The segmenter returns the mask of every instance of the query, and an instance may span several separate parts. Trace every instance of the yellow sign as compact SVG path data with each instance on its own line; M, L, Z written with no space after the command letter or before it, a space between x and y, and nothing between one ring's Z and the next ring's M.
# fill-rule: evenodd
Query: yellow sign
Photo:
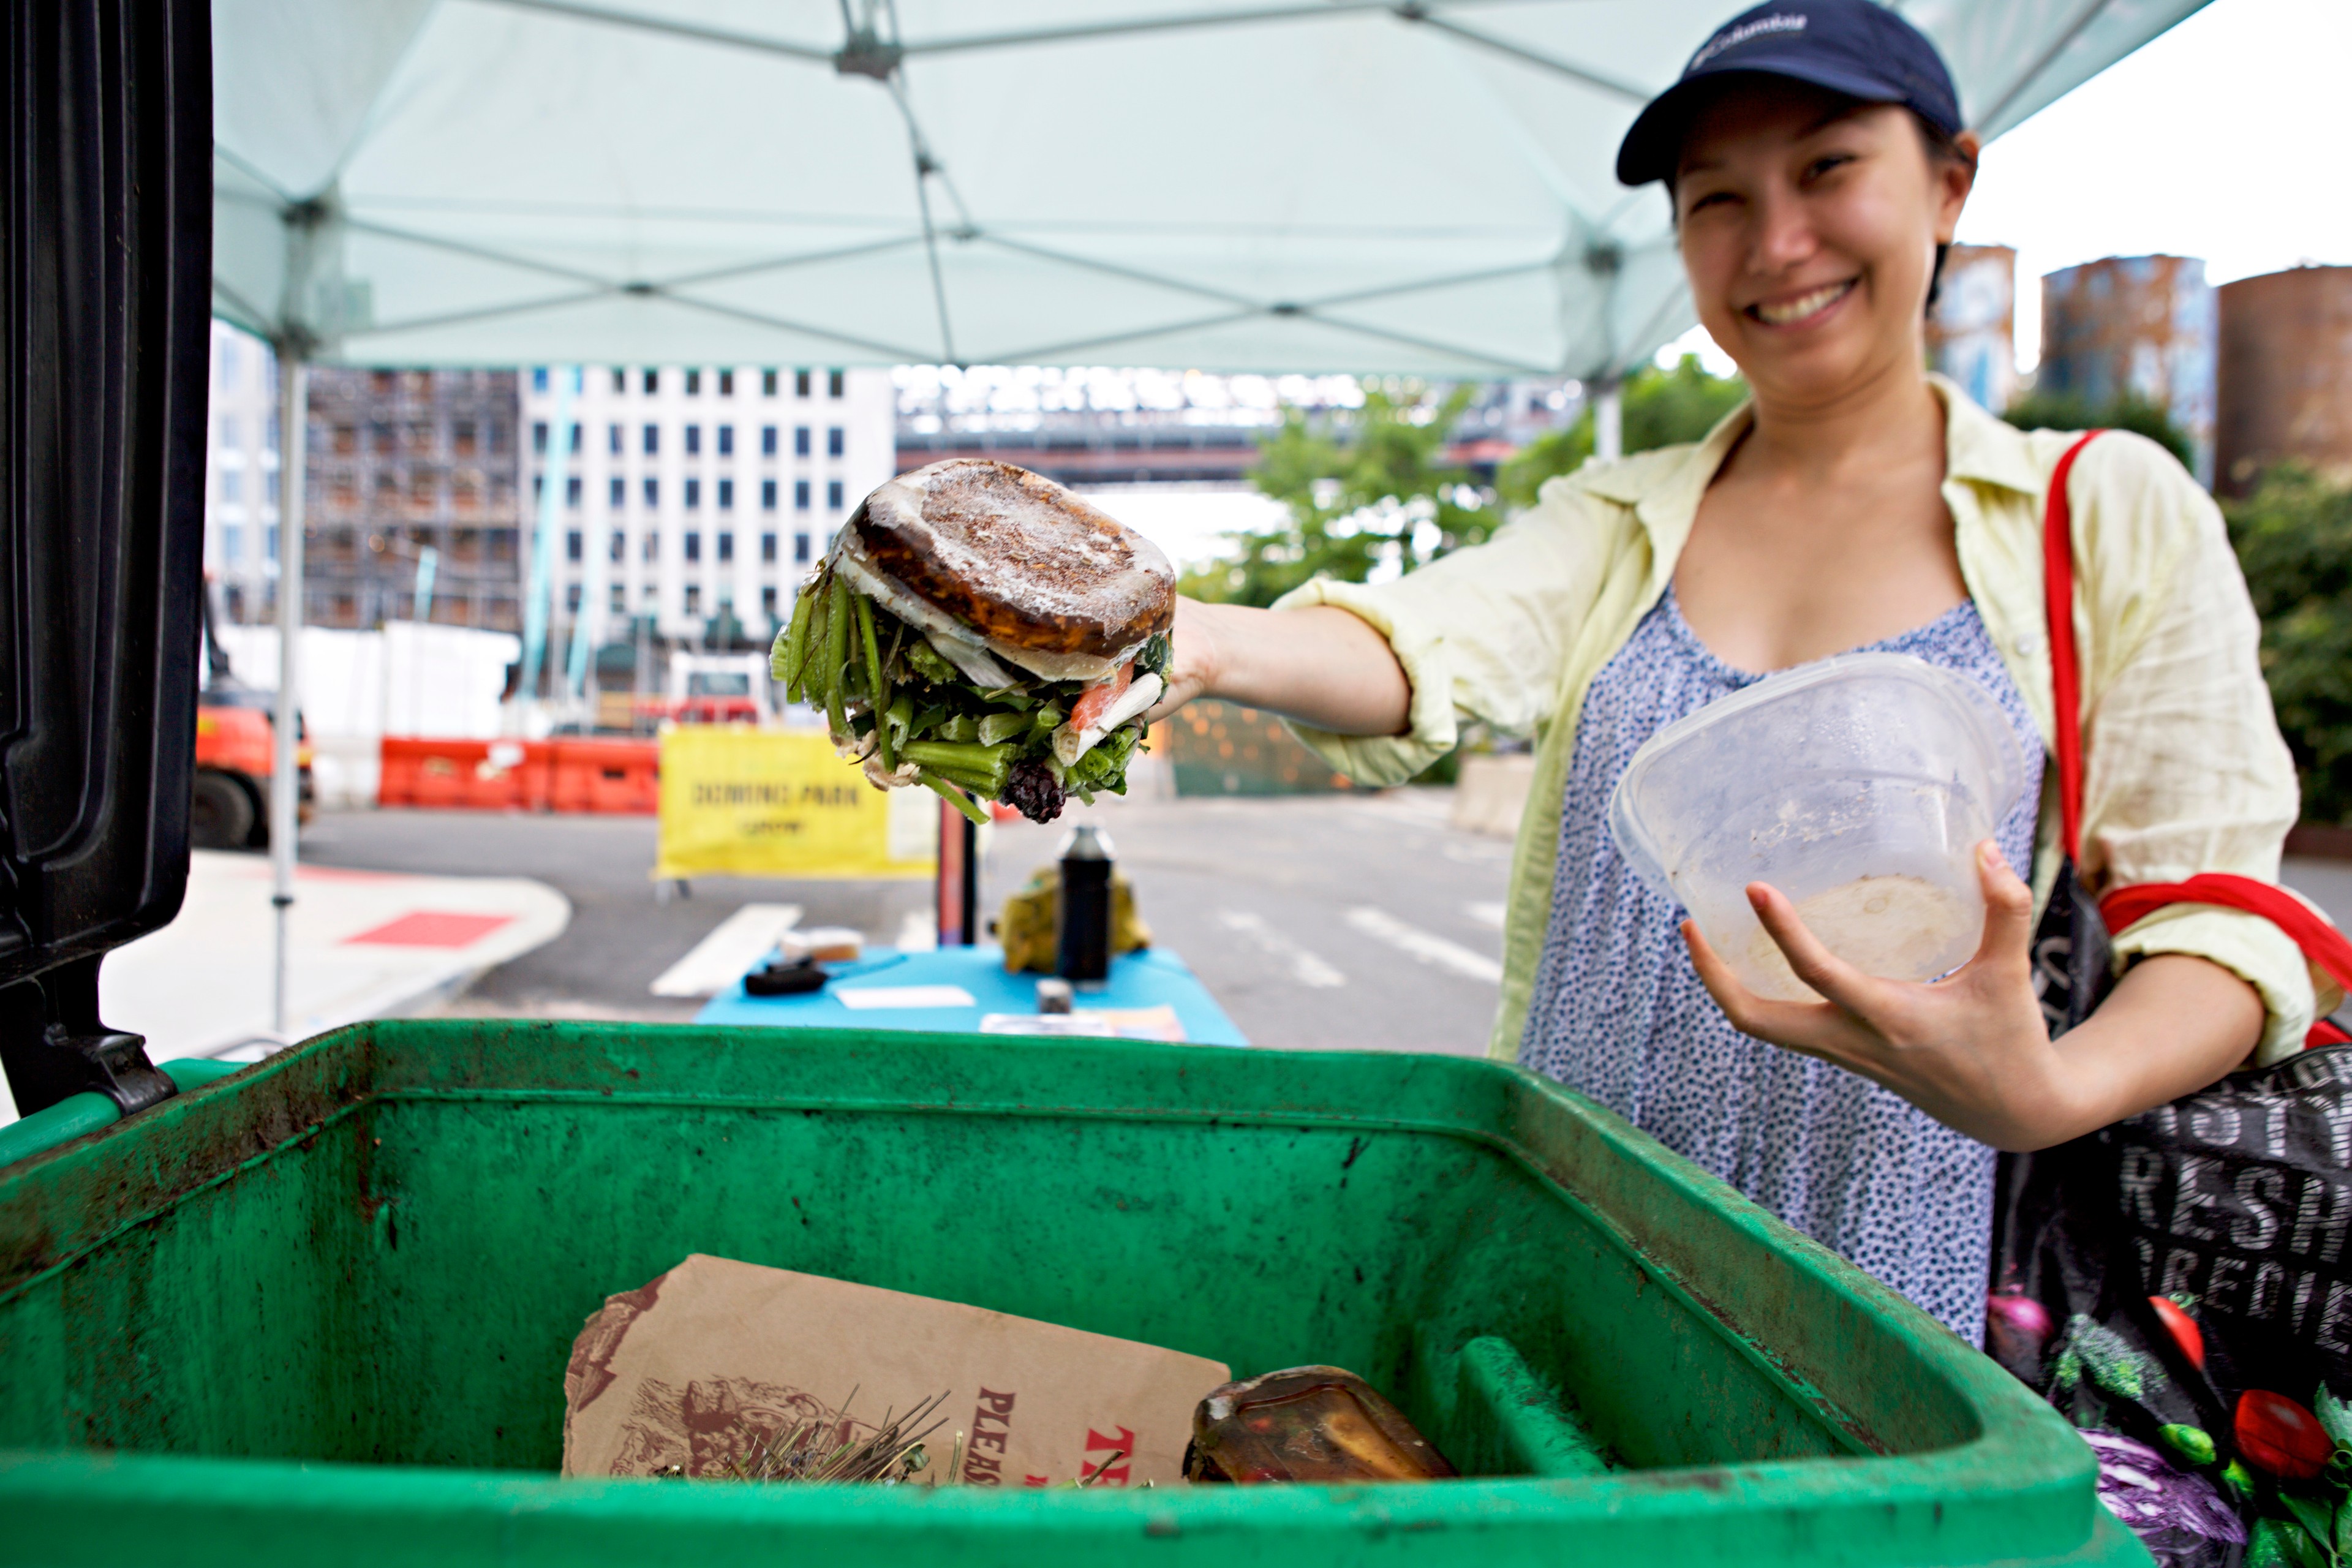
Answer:
M934 875L940 801L927 788L878 791L819 733L687 724L661 736L656 879L734 875L833 879L929 877Z

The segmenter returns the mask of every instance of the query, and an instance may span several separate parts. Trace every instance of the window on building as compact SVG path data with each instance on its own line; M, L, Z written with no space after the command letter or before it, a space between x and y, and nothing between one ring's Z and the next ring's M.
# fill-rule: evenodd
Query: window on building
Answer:
M571 426L570 452L577 454L584 451L582 425L575 421Z
M732 456L734 449L733 436L733 427L730 424L715 426L716 449L718 456Z
M761 592L761 605L762 616L772 622L777 618L778 604L778 589L774 584L762 585Z
M642 494L643 505L649 510L656 508L658 504L658 479L649 477L642 480Z
M811 537L805 531L795 533L793 558L795 564L806 564L811 559Z
M829 510L839 510L844 507L844 486L843 481L836 479L828 482L826 488L826 504Z
M803 426L795 427L794 436L794 455L802 457L811 456L813 448L813 433L811 427Z
M479 434L476 423L471 420L454 421L451 426L451 445L453 455L463 459L478 456Z
M772 425L761 426L761 455L764 457L773 457L778 454L779 443L779 431L777 426Z
M234 415L222 415L219 420L219 445L224 447L234 448L239 446L239 432L237 420Z
M625 395L627 387L627 371L621 367L614 367L611 372L612 392L616 395Z
M493 455L504 455L509 449L509 428L505 421L493 419L486 425L488 451Z
M644 395L652 395L658 392L659 384L659 371L654 368L647 368L643 373L641 386Z
M643 560L649 563L658 560L658 536L649 530L642 536L640 555Z
M625 505L625 480L619 477L613 477L608 479L608 504L611 509L617 510Z
M771 368L762 371L762 396L772 398L777 395L779 384L779 374L777 370Z
M609 539L608 557L611 562L617 563L624 562L625 554L625 533L617 530L611 532Z
M532 476L531 489L534 503L538 502L544 495L544 475L536 474Z
M716 534L717 560L721 563L730 563L733 560L735 537L731 531L722 531Z
M608 606L610 613L616 615L625 613L625 586L617 581L609 584L608 596Z
M764 563L774 563L778 558L778 535L772 531L761 534L760 560Z
M578 563L584 559L584 535L580 530L568 531L566 537L566 560Z
M794 508L799 510L808 510L812 504L812 487L810 481L803 479L794 482Z
M806 369L800 369L795 371L795 396L804 399L811 395L812 379L812 372Z
M761 504L763 510L773 511L777 507L778 485L776 480L772 479L761 481Z
M225 560L234 563L241 560L243 555L243 539L241 527L235 524L226 524L221 531L222 555Z
M616 423L608 426L608 452L612 455L618 456L624 452L624 427Z
M687 396L700 395L701 374L699 370L688 370L685 374L685 390Z
M717 505L721 510L731 510L734 505L734 480L728 479L721 479L717 481Z
M687 584L684 590L684 613L689 616L698 616L700 612L700 589L698 584Z
M279 436L278 413L273 409L267 417L264 440L264 455L266 460L274 460L278 454L279 447Z
M698 562L700 558L700 549L701 536L698 531L689 531L682 534L683 559L689 563Z
M224 468L219 471L219 496L221 500L227 503L241 503L243 497L242 479L243 473L242 469Z
M412 505L423 507L431 505L436 498L436 490L433 478L429 471L417 471L412 475L410 484L410 499Z
M688 424L683 427L683 449L687 455L698 455L701 449L700 439L701 431L699 426Z
M336 425L331 430L331 450L338 455L352 455L358 451L358 434L356 426L349 425Z
M376 420L370 423L370 443L375 454L384 456L392 455L395 449L395 437L393 426L389 421Z
M841 369L836 368L828 372L828 397L840 400L845 395L845 373Z
M239 366L238 344L234 337L223 336L219 341L219 369L221 384L225 387L233 385L236 378Z
M845 430L842 427L835 426L828 428L827 438L827 456L836 458L844 456L845 451Z
M583 495L583 479L575 475L567 477L566 485L566 503L568 507L576 509L582 504Z
M549 374L546 367L537 367L532 372L533 390L538 393L544 393L548 391L549 384Z
M575 614L580 610L583 599L583 584L577 582L572 582L567 585L566 595L566 608Z
M718 395L724 397L732 397L734 389L734 378L732 370L721 370L717 373L718 387Z
M645 455L650 456L658 454L659 443L659 425L648 422L643 426L642 437L642 450Z
M698 508L700 500L700 479L689 478L683 481L683 502L686 509L692 510Z

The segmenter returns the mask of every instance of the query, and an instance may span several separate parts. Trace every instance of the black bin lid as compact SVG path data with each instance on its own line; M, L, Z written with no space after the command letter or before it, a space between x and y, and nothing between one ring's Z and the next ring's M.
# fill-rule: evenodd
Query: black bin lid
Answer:
M196 701L208 371L212 112L208 5L202 0L8 0L5 84L5 278L1 278L0 543L0 1057L19 1110L29 1112L84 1089L110 1093L129 1110L171 1092L135 1037L106 1029L97 1016L97 969L104 953L171 921L184 895Z

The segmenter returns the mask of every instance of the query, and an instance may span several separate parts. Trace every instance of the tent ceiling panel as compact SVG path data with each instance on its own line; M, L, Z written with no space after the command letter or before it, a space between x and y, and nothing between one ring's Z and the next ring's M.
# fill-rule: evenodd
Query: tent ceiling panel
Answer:
M324 361L490 363L806 357L836 363L1076 358L1278 371L1619 374L1688 326L1664 200L1614 184L1613 148L1632 116L1731 7L1722 0L216 0L217 310ZM1949 51L1969 110L2001 130L2194 10L2203 0L1899 0Z

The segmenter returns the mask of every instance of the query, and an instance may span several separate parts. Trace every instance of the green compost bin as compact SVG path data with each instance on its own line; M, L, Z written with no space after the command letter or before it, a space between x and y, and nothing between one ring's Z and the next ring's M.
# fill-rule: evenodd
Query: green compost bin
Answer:
M877 1563L1102 1568L1107 1564L2077 1563L2147 1561L2095 1500L2093 1455L2053 1411L1919 1311L1615 1118L1530 1074L1479 1060L1072 1042L466 1020L376 1023L339 1032L0 1172L0 1560L11 1563L337 1564ZM559 1479L562 1369L584 1317L692 1252L712 1253L984 1306L1226 1361L1241 1375L1307 1362L1344 1364L1389 1391L1468 1478L1423 1485L1008 1492Z

